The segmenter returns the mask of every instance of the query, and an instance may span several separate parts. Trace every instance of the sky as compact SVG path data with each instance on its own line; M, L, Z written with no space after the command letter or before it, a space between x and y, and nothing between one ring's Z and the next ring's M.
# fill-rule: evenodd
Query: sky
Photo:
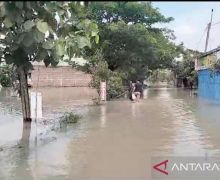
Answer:
M179 2L160 1L162 2L156 1L152 1L153 6L158 8L161 13L167 17L173 17L175 20L167 24L163 24L162 26L173 30L176 37L175 43L178 44L183 42L185 47L203 52L205 48L205 43L207 31L205 31L206 27L210 20L211 16L211 9L214 10L213 14L213 18L208 47L208 50L210 50L220 46L220 2L211 1L203 2L189 2L185 1ZM218 22L218 24L214 24Z

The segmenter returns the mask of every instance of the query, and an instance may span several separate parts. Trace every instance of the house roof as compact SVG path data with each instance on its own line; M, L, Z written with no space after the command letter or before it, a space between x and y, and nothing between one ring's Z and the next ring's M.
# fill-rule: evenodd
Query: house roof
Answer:
M205 57L206 56L214 53L220 51L220 46L216 48L207 52L202 54L200 57Z

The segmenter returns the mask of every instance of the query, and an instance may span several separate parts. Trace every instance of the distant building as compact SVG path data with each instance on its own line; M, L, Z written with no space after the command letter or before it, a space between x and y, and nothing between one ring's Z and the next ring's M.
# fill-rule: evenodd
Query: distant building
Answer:
M195 68L198 72L198 95L205 98L216 101L220 101L220 73L213 73L211 69L210 69L212 64L216 62L220 57L220 47L218 47L202 55L197 59L195 61Z

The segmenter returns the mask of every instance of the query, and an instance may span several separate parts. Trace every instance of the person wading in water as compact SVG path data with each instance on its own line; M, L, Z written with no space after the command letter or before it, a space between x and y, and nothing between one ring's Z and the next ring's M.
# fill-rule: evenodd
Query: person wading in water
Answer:
M129 98L132 102L133 101L132 97L133 89L133 85L132 81L129 81L129 90L128 88L129 94Z
M141 81L137 81L135 85L135 88L134 93L136 97L136 101L139 101L140 99L140 97L143 92L143 88L141 83L139 82Z

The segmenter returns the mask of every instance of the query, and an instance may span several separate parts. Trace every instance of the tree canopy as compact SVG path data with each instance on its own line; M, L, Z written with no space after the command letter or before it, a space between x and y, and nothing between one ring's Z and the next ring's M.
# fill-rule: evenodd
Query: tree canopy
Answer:
M102 49L104 59L108 62L109 68L113 71L122 72L124 79L139 79L143 80L146 76L149 70L159 68L168 67L176 56L178 55L178 49L175 44L170 41L174 38L173 32L171 30L164 28L156 28L155 24L162 23L168 23L174 19L171 17L166 17L161 14L158 9L153 7L151 3L147 2L128 2L91 2L88 6L88 15L86 16L95 20L99 26L100 36L100 43L91 50L87 51L87 55L90 56L98 49Z
M80 13L84 12L82 7L73 2L66 3L62 2L39 2L41 1L24 2L20 1L14 2L1 2L0 7L0 30L3 37L0 42L5 47L3 50L4 58L7 64L22 65L29 69L31 68L31 61L43 61L47 67L49 64L56 65L62 57L67 53L69 56L80 55L82 49L86 47L86 46L91 47L91 38L98 38L98 26L90 20Z
M162 22L167 23L165 22L169 22L174 19L171 17L166 18L161 14L157 8L153 8L150 2L135 2L121 1L119 2L92 2L90 5L90 14L88 14L100 24L110 23L114 22L123 21L127 24L130 23L134 24L139 23L141 23L149 27L155 23Z

